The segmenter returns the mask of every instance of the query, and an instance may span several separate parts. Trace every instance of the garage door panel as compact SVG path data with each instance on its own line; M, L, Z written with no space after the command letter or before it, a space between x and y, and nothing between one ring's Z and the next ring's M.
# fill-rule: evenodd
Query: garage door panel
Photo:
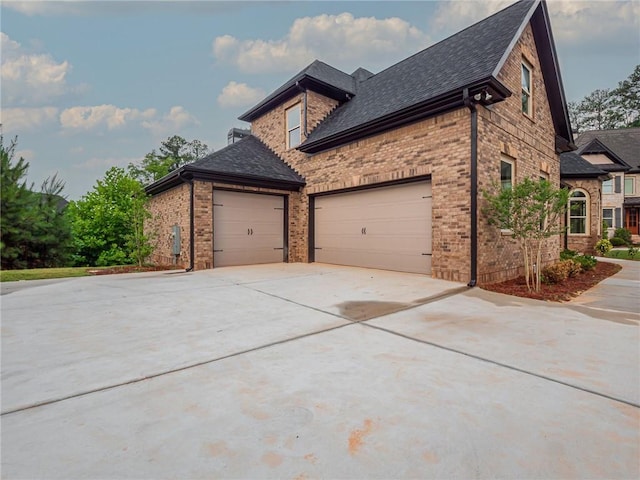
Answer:
M284 198L279 196L253 194L241 192L219 191L214 191L214 267L224 266L282 262L284 253Z
M315 260L321 262L421 273L431 273L431 186L427 181L414 184L410 184L320 197L315 199Z

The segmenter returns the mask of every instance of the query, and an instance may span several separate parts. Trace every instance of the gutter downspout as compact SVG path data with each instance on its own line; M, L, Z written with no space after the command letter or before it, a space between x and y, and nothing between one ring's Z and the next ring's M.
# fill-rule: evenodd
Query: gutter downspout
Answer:
M189 267L184 271L189 272L193 271L194 267L194 263L195 247L194 243L195 239L194 230L194 184L192 178L186 178L184 175L184 170L178 173L179 179L186 183L190 186L190 253L190 258Z
M477 107L469 96L468 88L464 88L463 93L463 100L466 107L469 108L471 114L470 145L471 154L470 179L471 184L470 193L470 208L471 212L470 227L470 239L471 243L470 248L471 263L470 268L470 280L467 287L475 287L477 283L478 235L477 227L478 217L477 213L478 205L478 176L477 153Z

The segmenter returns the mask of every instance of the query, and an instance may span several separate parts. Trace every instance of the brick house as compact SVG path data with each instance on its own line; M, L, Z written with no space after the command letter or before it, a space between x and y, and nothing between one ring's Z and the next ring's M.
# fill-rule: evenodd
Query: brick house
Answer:
M350 75L316 60L239 118L250 123L250 133L209 156L182 167L147 187L158 242L153 260L198 269L267 262L322 262L429 274L438 278L473 284L510 278L520 274L521 254L507 233L490 226L482 213L482 190L501 183L503 189L525 177L544 178L560 186L560 154L574 148L546 4L540 0L523 0L375 75L360 67ZM557 259L562 242L550 238L544 249L544 262Z
M627 228L639 241L640 203L640 128L627 128L623 129L592 131L584 132L576 139L577 153L588 162L599 169L609 173L609 178L604 180L602 184L602 201L601 210L595 210L593 214L601 213L602 219L609 225L608 232L611 237L616 228Z
M602 236L602 182L609 180L610 176L606 171L591 163L575 152L565 152L560 155L561 163L561 179L563 187L569 189L569 206L564 224L567 228L564 237L564 247L569 249L588 254L595 254L595 245Z

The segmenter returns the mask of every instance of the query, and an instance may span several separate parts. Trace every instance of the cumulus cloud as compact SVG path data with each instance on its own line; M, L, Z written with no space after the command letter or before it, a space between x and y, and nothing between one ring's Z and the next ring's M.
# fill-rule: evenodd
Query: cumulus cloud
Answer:
M30 53L19 44L4 33L0 33L0 41L2 48L1 77L2 81L2 99L4 105L15 106L23 105L27 106L48 103L53 99L76 90L67 84L67 77L72 67L68 61L57 61L51 55L44 53Z
M337 15L323 15L295 19L285 37L273 40L256 39L252 40L240 40L230 35L225 35L215 38L212 45L213 54L218 61L235 65L243 72L253 73L287 71L299 69L317 58L322 59L338 67L351 68L355 65L375 65L386 64L390 60L397 60L406 56L407 51L418 51L429 45L429 36L406 21L396 17L381 19L373 17L355 17L348 12Z
M236 107L252 105L256 103L264 97L265 93L263 89L250 87L245 83L238 83L234 81L230 81L223 89L217 99L218 104L223 107Z
M63 128L67 130L89 130L106 126L108 130L112 130L123 127L130 121L143 119L144 120L153 118L156 114L156 109L141 110L129 108L120 108L113 105L99 105L97 106L78 106L65 109L60 115L60 122Z
M591 44L607 39L617 42L621 40L638 42L638 29L640 29L640 2L630 0L550 0L548 4L555 40L576 45ZM441 3L432 21L434 28L447 34L452 33L470 25L512 4L512 0L492 0L474 1L458 0Z
M25 150L19 150L15 152L15 158L20 159L18 158L23 158L25 161L30 162L35 158L35 153L33 150L27 149L23 149Z
M57 119L58 109L54 107L43 107L39 108L3 108L1 112L2 116L0 121L5 132L19 132L31 130L50 122L54 122Z
M155 135L159 136L169 133L174 133L186 126L191 125L198 125L199 121L182 106L173 106L168 113L157 119L143 121L142 126L150 131Z

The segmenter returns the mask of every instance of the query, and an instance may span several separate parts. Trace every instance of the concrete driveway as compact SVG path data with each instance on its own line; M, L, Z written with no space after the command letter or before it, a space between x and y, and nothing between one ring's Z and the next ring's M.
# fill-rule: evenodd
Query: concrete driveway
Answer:
M640 316L632 301L612 309L586 301L560 305L514 298L416 275L315 264L283 264L226 268L192 273L172 272L79 278L18 288L4 283L2 301L2 478L637 478L640 474Z

